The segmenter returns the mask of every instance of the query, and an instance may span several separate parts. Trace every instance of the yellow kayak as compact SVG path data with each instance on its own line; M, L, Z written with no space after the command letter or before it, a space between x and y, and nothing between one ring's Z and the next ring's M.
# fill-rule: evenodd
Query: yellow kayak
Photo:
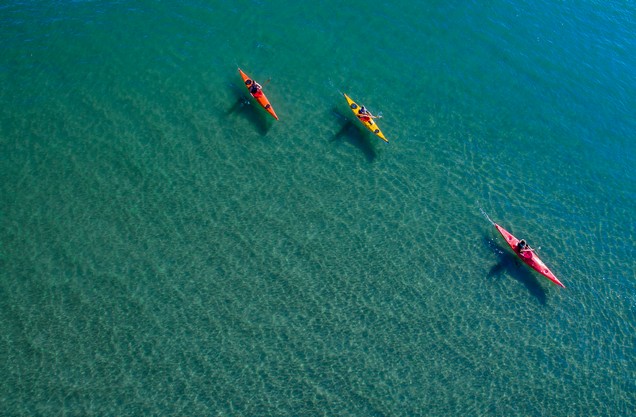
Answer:
M388 141L380 129L374 121L372 117L359 113L360 107L357 103L352 100L347 94L344 94L350 108L359 121L373 133L379 137L383 140L388 143Z

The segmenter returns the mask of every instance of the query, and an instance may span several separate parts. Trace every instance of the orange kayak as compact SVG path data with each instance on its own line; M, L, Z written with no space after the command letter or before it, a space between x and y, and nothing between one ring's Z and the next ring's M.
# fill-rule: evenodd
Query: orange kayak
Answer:
M279 119L269 101L263 92L259 91L254 94L252 94L250 90L254 80L252 79L239 68L238 70L241 76L248 91L265 110L277 120Z

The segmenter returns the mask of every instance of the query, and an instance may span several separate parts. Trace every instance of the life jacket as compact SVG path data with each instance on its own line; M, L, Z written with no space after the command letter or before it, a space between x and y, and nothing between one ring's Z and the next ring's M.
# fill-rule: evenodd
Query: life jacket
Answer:
M250 89L250 93L255 97L261 97L263 94L262 90L256 87L257 86L253 83Z

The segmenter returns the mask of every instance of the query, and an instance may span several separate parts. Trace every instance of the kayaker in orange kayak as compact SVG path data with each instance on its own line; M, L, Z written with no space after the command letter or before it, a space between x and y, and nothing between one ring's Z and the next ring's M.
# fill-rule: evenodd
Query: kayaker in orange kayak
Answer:
M250 88L250 93L255 97L259 97L263 95L262 90L262 86L256 82L252 80L252 82Z
M265 110L273 117L278 121L278 117L275 112L271 104L262 90L262 86L255 81L239 68L238 70L248 91Z

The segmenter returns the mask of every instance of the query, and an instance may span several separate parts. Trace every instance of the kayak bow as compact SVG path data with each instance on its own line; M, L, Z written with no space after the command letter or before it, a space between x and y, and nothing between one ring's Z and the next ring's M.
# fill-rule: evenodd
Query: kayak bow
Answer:
M252 97L254 97L261 106L271 115L277 120L279 119L269 101L263 92L261 91L253 95L250 90L252 83L255 81L252 79L239 68L238 70L248 91Z
M529 251L521 253L517 250L517 245L519 241L517 238L502 227L495 223L494 225L515 253L522 261L554 283L564 288L565 287L542 261L534 251Z
M368 129L377 136L383 140L388 143L388 141L375 122L372 117L368 119L370 120L365 121L361 120L358 116L358 110L360 106L355 102L346 94L343 94L348 103L350 108L358 120Z

